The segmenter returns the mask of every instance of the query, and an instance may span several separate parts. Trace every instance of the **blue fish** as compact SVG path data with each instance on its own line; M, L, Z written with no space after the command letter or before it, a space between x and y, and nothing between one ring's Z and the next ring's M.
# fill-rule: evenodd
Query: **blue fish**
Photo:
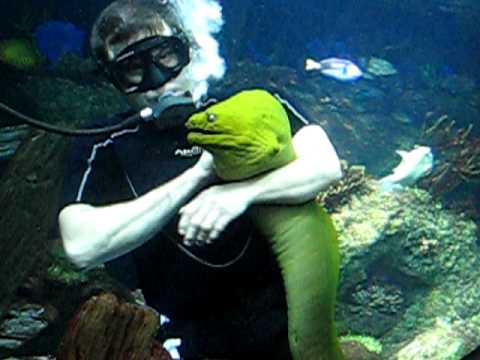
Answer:
M362 77L363 73L359 67L354 63L349 60L337 58L328 58L320 61L320 62L307 58L305 64L305 71L318 71L322 74L329 77L342 81L353 81L358 79Z
M72 23L60 21L49 21L37 27L35 31L34 36L37 46L44 57L46 57L51 66L55 66L60 60L63 55L70 53L83 57L85 53L85 47L86 33L78 28Z

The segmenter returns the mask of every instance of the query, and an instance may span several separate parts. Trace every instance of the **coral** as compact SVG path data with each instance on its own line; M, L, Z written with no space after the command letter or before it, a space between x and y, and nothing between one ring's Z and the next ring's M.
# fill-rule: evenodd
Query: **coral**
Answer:
M396 359L403 360L418 360L441 359L451 359L451 360L463 358L465 351L464 345L451 326L440 318L437 318L433 327L418 335L399 352Z
M366 182L365 167L361 166L348 166L347 161L341 161L343 177L326 190L320 193L317 197L317 201L329 211L332 212L348 202L351 196L355 193L360 193L370 191Z
M81 270L74 266L67 258L64 249L59 243L56 243L50 247L50 258L49 265L46 271L45 278L50 284L60 284L67 287L70 286L81 286L87 283L90 279L89 275L90 275L96 270Z
M404 305L404 295L402 291L399 287L385 283L382 283L378 281L372 281L369 283L361 283L356 286L352 295L353 304L352 307L354 308L352 312L364 312L366 315L371 316L373 312L378 312L393 315L401 311Z
M341 276L337 314L337 321L347 327L343 331L361 332L376 337L384 347L381 358L399 358L398 354L411 354L412 349L435 335L437 341L442 342L445 334L436 335L436 322L439 314L450 329L446 338L456 346L443 348L444 352L436 350L433 344L430 348L418 349L418 359L430 359L429 353L442 354L434 359L460 358L457 354L466 354L480 344L480 331L476 330L480 308L480 262L475 223L466 217L447 210L430 194L423 189L407 188L397 193L384 194L378 191L372 181L368 180L366 186L371 188L370 192L353 195L347 203L338 208L332 216L338 232L341 251Z
M456 124L454 120L449 120L448 115L442 115L432 124L426 127L423 132L424 141L432 144L436 151L439 163L431 174L422 183L423 187L431 189L432 193L436 196L451 192L464 183L480 180L480 138L471 136L473 124L468 125L468 127L455 130Z
M392 259L393 263L398 269L422 282L431 286L437 284L447 274L454 272L460 272L459 268L464 266L463 262L466 254L470 251L470 246L475 243L475 225L466 219L452 215L445 211L440 202L434 200L430 194L420 189L411 189L407 192L404 192L400 199L400 204L404 204L402 211L398 213L398 218L391 222L385 229L385 234L388 240L392 242L391 249L395 251L396 256Z
M42 60L37 49L33 43L26 39L11 39L0 42L0 61L4 63L20 70L32 70L38 67L42 62Z
M352 341L360 343L370 351L376 354L381 354L382 350L382 345L378 340L374 338L369 336L357 335L348 335L340 337L340 341L343 342Z
M8 350L13 350L19 348L27 342L38 335L52 323L58 316L58 312L50 306L44 306L39 304L29 303L21 303L11 307L7 313L0 321L0 353L8 352Z
M60 264L56 263L50 265L47 271L47 277L48 279L57 283L62 283L68 286L78 284L86 283L88 280L88 276L86 272L77 270L65 263Z

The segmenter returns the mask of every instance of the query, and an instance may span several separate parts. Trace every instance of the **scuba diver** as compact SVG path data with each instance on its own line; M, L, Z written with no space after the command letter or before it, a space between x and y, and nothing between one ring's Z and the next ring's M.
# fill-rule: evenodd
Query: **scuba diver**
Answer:
M253 204L298 204L310 200L341 176L340 163L335 150L322 128L317 125L305 125L292 108L290 121L295 131L293 145L298 159L282 167L247 180L223 183L216 177L212 154L187 144L185 123L190 115L212 103L206 97L209 79L223 77L225 67L212 34L218 31L222 24L220 7L215 1L137 0L116 0L103 10L93 26L90 42L94 58L112 84L126 96L133 111L96 121L94 126L101 128L114 126L139 112L154 120L125 127L104 137L78 137L74 144L64 182L64 206L59 215L59 226L63 245L69 259L80 268L87 268L105 264L112 275L133 289L141 288L147 304L172 319L165 329L167 337L180 337L182 358L248 358L289 359L286 307L282 279L269 245L251 225L245 211Z

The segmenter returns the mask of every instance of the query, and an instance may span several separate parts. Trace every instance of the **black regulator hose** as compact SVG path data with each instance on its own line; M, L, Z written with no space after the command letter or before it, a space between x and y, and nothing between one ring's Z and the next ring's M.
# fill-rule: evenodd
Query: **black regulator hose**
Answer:
M187 114L191 114L195 111L195 107L192 101L191 96L187 95L183 96L168 95L163 97L161 102L146 107L115 125L100 128L88 129L70 129L50 124L36 119L19 112L13 109L0 101L0 109L8 113L21 120L22 122L35 128L65 136L88 136L107 135L125 129L125 128L135 126L143 122L148 122L157 119L162 115L170 112L172 116L177 112ZM211 104L213 100L205 103L205 106Z
M19 112L0 102L0 109L14 116L19 119L24 123L31 126L45 131L54 133L65 136L88 136L105 135L133 126L137 125L142 122L151 120L153 116L153 111L151 108L147 107L141 111L130 116L118 124L102 128L88 129L70 129L50 124L33 118Z

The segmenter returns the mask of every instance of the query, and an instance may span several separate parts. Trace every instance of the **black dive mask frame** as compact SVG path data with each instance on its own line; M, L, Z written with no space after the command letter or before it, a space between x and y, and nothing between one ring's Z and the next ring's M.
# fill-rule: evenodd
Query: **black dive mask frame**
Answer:
M190 61L190 51L186 42L181 38L177 36L159 36L158 35L143 39L128 46L123 50L112 60L104 64L104 68L109 79L115 87L127 95L157 89L179 75L180 73ZM127 78L127 73L133 69L139 72L140 81L133 81ZM175 63L171 65L162 61L164 56L174 56Z

